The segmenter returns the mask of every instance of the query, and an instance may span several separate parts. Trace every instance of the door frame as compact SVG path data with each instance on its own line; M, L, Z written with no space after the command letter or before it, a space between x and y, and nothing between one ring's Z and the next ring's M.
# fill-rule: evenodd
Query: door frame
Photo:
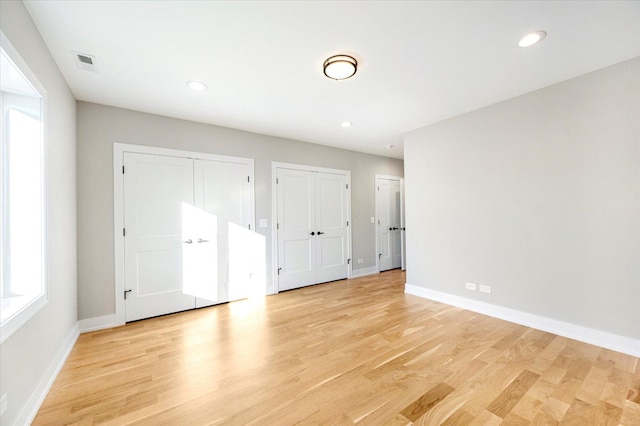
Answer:
M404 177L380 174L375 174L373 190L374 190L374 216L375 218L374 225L375 255L376 273L380 274L380 268L379 255L380 251L379 240L379 222L377 212L378 214L378 192L377 188L379 179L397 180L400 184L400 196L401 200L400 213L399 211L400 217L401 227L404 227ZM405 270L405 259L404 234L401 230L401 269Z
M279 260L278 255L277 226L277 185L276 181L278 168L289 169L313 172L321 172L346 175L347 184L347 220L349 224L347 231L347 253L348 259L351 259L347 266L347 280L352 277L352 234L351 230L353 224L351 218L351 173L347 170L336 169L289 163L272 161L271 173L272 177L271 182L271 200L272 210L271 214L272 248L272 288L269 289L269 294L275 294L279 292L278 269L277 265Z
M195 160L203 160L240 163L249 165L250 187L250 218L251 230L255 231L255 179L254 160L250 158L229 156L198 152L114 142L113 147L113 195L114 209L113 214L114 257L115 273L114 277L115 325L122 325L126 323L124 294L125 284L125 271L124 264L125 260L124 239L123 231L124 227L124 182L123 165L125 153L134 153L185 158Z

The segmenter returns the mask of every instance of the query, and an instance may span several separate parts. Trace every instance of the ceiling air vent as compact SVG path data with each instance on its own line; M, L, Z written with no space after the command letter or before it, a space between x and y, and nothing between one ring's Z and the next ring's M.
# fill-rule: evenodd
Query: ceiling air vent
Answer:
M98 72L96 60L95 56L75 51L72 51L73 56L77 67L83 70L93 72Z

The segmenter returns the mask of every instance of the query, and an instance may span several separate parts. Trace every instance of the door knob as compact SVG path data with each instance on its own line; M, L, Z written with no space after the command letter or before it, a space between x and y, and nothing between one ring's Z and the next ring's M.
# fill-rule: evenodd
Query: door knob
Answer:
M318 231L317 234L320 235L325 233L323 232Z
M183 241L184 243L188 244L192 244L193 241L190 239Z
M210 242L208 241L210 240L206 240L199 238L197 242L200 243Z
M314 236L315 234L316 233L312 231L310 234L310 235Z

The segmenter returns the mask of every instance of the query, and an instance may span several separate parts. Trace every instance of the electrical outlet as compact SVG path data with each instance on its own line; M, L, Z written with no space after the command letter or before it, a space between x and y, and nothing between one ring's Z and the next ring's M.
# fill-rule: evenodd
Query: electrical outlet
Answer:
M465 285L465 287L466 289L475 291L476 289L476 285L475 283L471 283L467 282Z
M485 293L491 293L491 286L485 285L480 285L479 287L479 291Z
M4 414L8 407L8 399L7 394L4 394L0 400L0 416Z
M360 264L364 263L363 262L363 260L364 259L361 258L357 259L357 263Z

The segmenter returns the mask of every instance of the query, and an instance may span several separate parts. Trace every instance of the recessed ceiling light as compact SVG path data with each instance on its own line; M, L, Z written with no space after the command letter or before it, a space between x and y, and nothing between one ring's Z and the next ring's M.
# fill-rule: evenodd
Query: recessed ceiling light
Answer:
M345 121L341 123L341 127L346 128L348 128L352 126L352 122L348 121Z
M336 55L329 58L324 62L323 67L324 74L328 77L335 80L343 80L351 77L357 72L357 62L353 57L345 55Z
M546 31L536 31L528 34L521 38L518 44L519 47L529 47L537 43L546 37Z
M197 81L189 81L186 83L189 88L196 91L203 91L207 89L207 85L201 82Z

